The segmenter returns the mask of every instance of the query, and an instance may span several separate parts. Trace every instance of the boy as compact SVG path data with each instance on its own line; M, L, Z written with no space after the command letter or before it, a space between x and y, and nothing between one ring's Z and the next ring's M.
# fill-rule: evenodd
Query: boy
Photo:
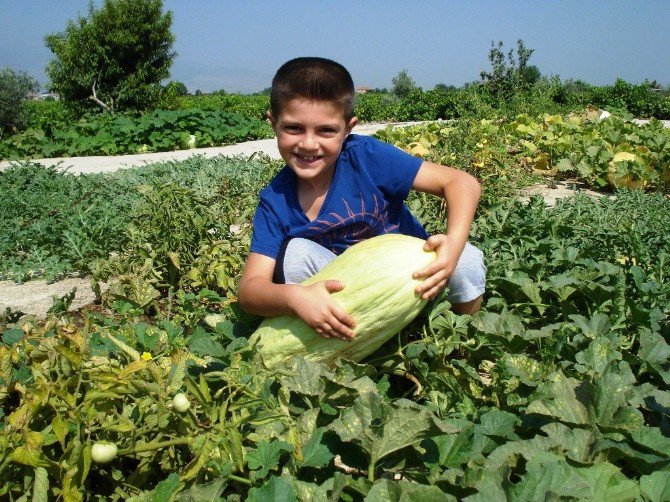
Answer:
M357 122L353 114L354 86L351 76L342 65L328 59L308 57L290 60L278 70L272 82L271 107L268 117L276 134L280 153L287 165L261 193L255 216L251 246L240 284L239 302L246 311L264 316L286 314L297 315L323 336L347 340L354 337L355 320L332 300L329 294L347 287L339 281L322 281L309 286L299 284L355 242L384 233L395 232L427 239L424 249L436 251L437 258L431 265L415 272L414 277L423 280L416 290L425 299L433 298L448 284L450 289L448 297L455 312L472 314L479 309L484 291L485 269L481 252L466 242L480 193L478 181L467 173L416 158L395 147L372 138L350 134ZM404 204L410 188L445 198L448 206L447 234L429 236Z

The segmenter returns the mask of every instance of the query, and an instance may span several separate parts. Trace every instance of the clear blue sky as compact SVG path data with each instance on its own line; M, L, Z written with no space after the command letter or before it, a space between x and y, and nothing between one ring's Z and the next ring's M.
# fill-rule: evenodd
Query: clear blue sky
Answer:
M352 1L298 0L290 1L164 0L165 8L173 12L173 30L177 55L171 71L171 78L185 83L191 92L217 90L251 92L268 87L275 70L286 60L296 56L315 55L336 59L349 69L357 86L390 87L392 78L404 68L424 90L441 83L459 85L479 79L480 70L488 69L487 55L492 41L503 41L506 49L513 48L518 37L535 51L530 60L545 75L556 75L563 79L580 79L596 85L612 84L617 77L636 83L653 78L663 85L670 85L670 0L664 0L518 0L424 1L368 0ZM47 80L43 70L53 54L44 46L43 38L45 34L63 31L68 20L87 13L88 0L0 0L0 65L27 72L44 84Z

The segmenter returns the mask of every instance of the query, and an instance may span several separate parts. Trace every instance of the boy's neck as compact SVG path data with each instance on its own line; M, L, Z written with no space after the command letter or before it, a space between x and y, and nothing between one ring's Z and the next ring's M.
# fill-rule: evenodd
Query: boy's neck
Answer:
M296 189L298 200L303 211L311 222L316 219L322 207L332 182L334 169L330 171L330 176L326 178L322 178L311 180L298 178L296 181Z

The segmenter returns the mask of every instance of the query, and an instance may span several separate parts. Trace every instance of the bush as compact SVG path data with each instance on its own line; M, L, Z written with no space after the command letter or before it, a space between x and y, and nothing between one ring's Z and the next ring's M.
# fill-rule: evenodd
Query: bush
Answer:
M39 88L37 81L24 72L16 72L9 68L2 68L0 71L0 137L6 132L12 132L20 129L24 127L26 119L26 114L23 105L27 98L27 94L31 91L37 91Z

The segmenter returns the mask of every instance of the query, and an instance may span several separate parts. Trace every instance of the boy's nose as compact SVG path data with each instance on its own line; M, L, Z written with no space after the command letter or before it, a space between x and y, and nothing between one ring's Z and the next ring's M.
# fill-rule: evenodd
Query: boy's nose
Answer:
M299 147L306 150L311 150L318 149L319 146L317 138L313 135L309 134L305 134L299 143Z

